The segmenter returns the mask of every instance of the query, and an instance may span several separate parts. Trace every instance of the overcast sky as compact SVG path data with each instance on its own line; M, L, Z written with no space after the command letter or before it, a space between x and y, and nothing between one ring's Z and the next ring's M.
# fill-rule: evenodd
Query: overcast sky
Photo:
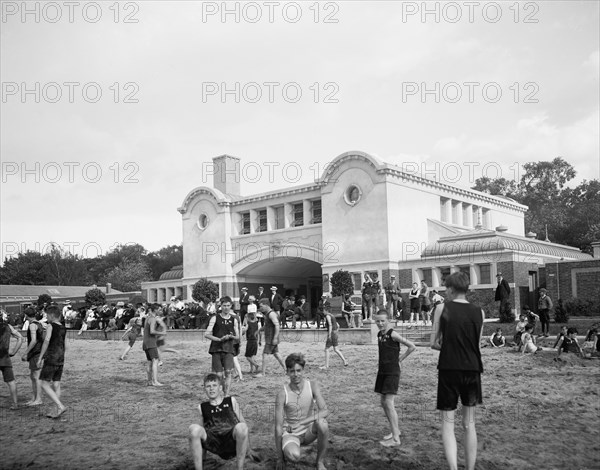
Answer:
M424 169L430 177L468 188L480 176L518 178L523 163L563 157L577 169L577 180L599 178L599 2L451 2L228 2L224 11L222 2L153 2L78 2L71 7L62 3L28 2L2 2L1 37L2 110L1 117L1 236L3 257L21 250L39 250L52 241L80 256L94 256L122 243L138 242L150 251L181 242L181 216L177 211L187 193L197 186L212 186L209 164L216 155L229 154L242 158L242 193L247 195L314 181L328 162L345 151L360 150L413 172Z

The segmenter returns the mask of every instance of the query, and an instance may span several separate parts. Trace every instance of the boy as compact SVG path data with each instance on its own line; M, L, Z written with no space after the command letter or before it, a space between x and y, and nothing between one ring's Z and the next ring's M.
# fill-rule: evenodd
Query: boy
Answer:
M192 424L189 429L190 433L189 441L196 470L202 470L205 451L209 451L226 460L236 456L238 470L243 469L245 458L247 454L256 459L249 449L248 434L248 428L245 422L239 405L234 397L225 397L221 377L214 373L209 373L204 380L204 387L208 400L198 406L200 413L200 424Z
M342 359L344 366L348 366L348 363L342 353L338 348L338 334L339 326L335 317L331 314L330 307L326 307L324 311L325 315L325 322L327 330L327 337L325 347L325 366L320 369L329 369L329 357L330 349L333 348L333 351Z
M483 370L480 347L485 315L482 309L468 302L465 297L469 287L469 276L462 272L455 272L445 279L447 297L448 301L437 307L434 313L434 323L430 343L432 349L439 350L438 373L437 408L440 412L442 421L442 440L447 462L451 470L457 470L457 444L454 430L455 412L460 397L462 405L462 423L464 431L465 463L466 470L474 470L477 452L477 437L475 427L475 406L482 403L481 374Z
M375 388L375 392L381 394L381 405L392 429L392 433L387 435L378 443L385 447L391 447L400 446L400 433L397 414L394 403L395 396L398 391L401 368L400 363L406 359L417 347L412 342L402 337L389 326L387 310L379 309L373 318L379 330L378 337L379 365ZM400 355L401 344L407 347L406 353Z
M523 306L524 313L522 314L525 315L527 322L532 325L532 330L531 334L535 333L536 324L537 322L540 318L537 314L533 313L528 305Z
M221 311L217 314L211 317L205 335L207 339L211 340L209 351L212 357L212 370L221 378L225 377L224 386L224 394L228 397L232 379L231 375L234 368L234 340L239 339L239 332L238 323L231 314L232 301L230 297L226 296L221 299Z
M120 360L125 360L128 353L132 348L135 343L137 338L141 335L142 329L142 319L139 312L136 312L133 318L129 322L126 330L123 334L121 339L123 340L128 339L128 345L120 356Z
M279 321L277 313L272 310L268 299L263 298L259 302L259 310L264 316L265 321L264 328L265 345L264 346L262 360L262 372L254 376L257 377L263 377L266 373L266 359L268 355L273 355L281 365L284 370L286 369L283 361L280 355L278 346L279 342L279 331L280 333Z
M560 340L557 346L558 348L556 359L560 358L561 352L570 353L574 353L581 356L579 357L584 357L583 351L578 342L576 337L578 333L577 329L573 327L567 329L566 336Z
M18 409L17 388L10 357L14 356L18 351L22 344L22 335L13 328L8 322L8 315L2 310L0 318L0 371L2 372L3 380L8 386L12 401L10 408L12 410ZM10 354L10 345L11 337L15 338L17 342L14 352Z
M43 390L57 406L57 413L48 413L47 417L54 419L58 419L68 408L60 401L61 390L60 383L63 371L64 361L66 329L60 322L61 312L57 306L51 305L46 310L48 323L44 340L37 363L37 367L42 369L40 374L41 386Z
M328 425L325 419L329 414L325 401L320 391L318 383L305 378L304 374L305 361L303 355L298 353L293 353L288 356L285 361L286 372L290 380L276 396L275 413L275 443L277 455L277 469L285 469L285 459L296 462L301 458L300 446L309 444L317 440L317 457L316 466L318 470L325 470L324 460L326 455L329 435ZM316 402L317 410L314 409Z
M147 358L147 386L163 386L163 384L158 381L158 368L159 358L157 338L161 334L157 327L157 323L156 316L158 311L163 308L158 304L150 305L143 331L143 342L142 346Z
M489 340L492 346L492 347L497 348L504 347L505 343L505 339L502 333L502 329L501 328L497 328L495 333L491 336L490 336Z
M44 339L44 328L40 322L36 319L36 312L34 308L28 306L24 312L26 318L29 323L27 334L28 346L22 357L22 361L29 361L30 377L32 385L33 396L31 400L25 406L36 406L42 404L42 393L40 377L41 369L37 365L42 346Z

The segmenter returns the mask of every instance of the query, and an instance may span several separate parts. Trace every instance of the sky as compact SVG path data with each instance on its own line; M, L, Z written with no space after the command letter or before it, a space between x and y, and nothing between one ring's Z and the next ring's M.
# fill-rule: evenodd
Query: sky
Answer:
M600 177L599 120L599 5L596 1L500 2L241 2L144 1L129 2L2 2L0 152L2 175L0 191L0 233L3 259L28 250L45 251L53 243L84 258L102 255L120 244L140 243L150 252L182 241L181 214L176 211L192 188L212 185L212 158L226 153L241 158L241 193L247 195L314 182L332 159L345 152L359 149L400 168L461 187L471 187L479 176L520 178L523 163L563 157L578 171L573 184Z

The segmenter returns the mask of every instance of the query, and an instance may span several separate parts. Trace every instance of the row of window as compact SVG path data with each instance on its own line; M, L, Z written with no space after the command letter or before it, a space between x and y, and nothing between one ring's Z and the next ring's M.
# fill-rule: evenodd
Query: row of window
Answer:
M291 204L291 215L290 227L298 227L310 224L318 224L322 222L322 216L321 199L311 201L311 220L307 221L304 220L304 206L303 202L299 202ZM274 218L273 223L273 229L276 230L285 228L285 214L284 210L285 206L281 205L273 207ZM256 232L266 232L268 229L267 216L267 208L256 210ZM251 215L250 211L240 212L240 234L247 234L251 233Z
M490 217L490 210L456 200L440 197L440 220L443 222L451 223L459 225L475 227L480 221L484 228L490 228L491 224ZM448 213L448 209L450 209L450 214ZM481 209L481 216L479 212Z
M477 284L492 284L491 273L491 264L478 264L479 276ZM432 269L430 268L421 268L422 276L421 280L425 281L428 286L433 286ZM361 291L363 280L363 273L352 273L353 282L355 291ZM445 280L451 273L451 268L448 266L439 268L440 274L439 285L445 285ZM456 266L460 271L464 273L470 278L471 274L469 265L464 265L462 266ZM374 274L378 274L377 271L365 271L373 280Z

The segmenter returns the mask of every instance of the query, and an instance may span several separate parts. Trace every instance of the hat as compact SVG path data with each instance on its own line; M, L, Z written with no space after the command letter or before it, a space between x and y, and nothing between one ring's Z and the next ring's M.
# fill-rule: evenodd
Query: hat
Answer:
M122 301L118 301L120 302L117 302L116 306L118 307L122 307L124 306L124 302Z
M275 286L273 286L269 289L272 290L276 290L279 289Z
M393 278L397 277L394 275L389 276L392 278Z
M496 276L497 277L501 277L502 276L502 272L498 272Z
M67 300L63 303L68 304L72 303L71 302L71 300Z
M177 297L176 296L172 296L170 299L170 301L173 301L177 299Z
M242 287L241 290L246 291L249 289L246 287Z
M547 289L543 288L542 289L541 287L540 292L547 292Z

